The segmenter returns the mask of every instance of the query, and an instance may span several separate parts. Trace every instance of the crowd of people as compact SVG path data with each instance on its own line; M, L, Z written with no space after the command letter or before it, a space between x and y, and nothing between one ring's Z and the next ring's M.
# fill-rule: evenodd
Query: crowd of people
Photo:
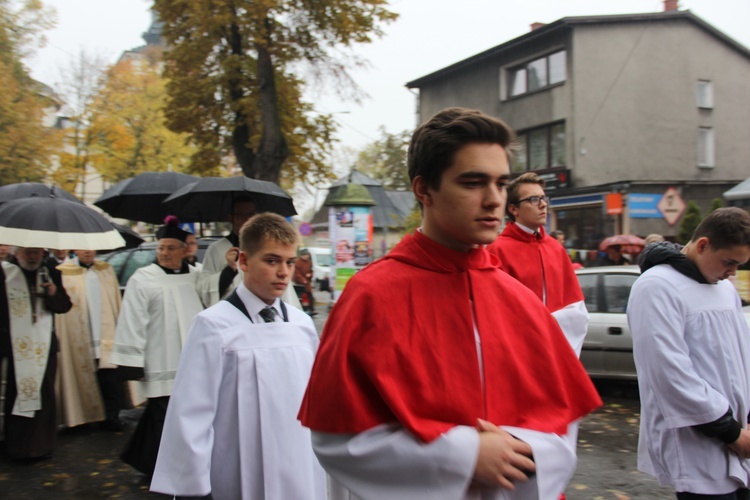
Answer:
M106 429L123 430L118 415L123 400L147 404L121 459L151 478L151 490L181 497L266 499L385 498L420 499L559 499L576 467L577 424L602 402L578 359L586 332L588 312L569 257L559 238L545 233L548 203L544 181L531 172L510 181L508 153L515 134L504 122L475 110L448 108L417 128L409 145L408 170L423 224L386 255L352 277L329 316L320 339L310 316L297 309L291 285L298 261L297 282L304 286L310 279L295 228L280 216L258 213L253 199L235 199L230 215L231 233L208 248L201 267L189 256L194 237L170 218L157 232L157 261L133 273L121 300L110 266L95 259L93 252L75 251L75 259L45 262L43 249L19 247L3 265L0 283L0 356L7 383L2 422L8 455L15 458L45 457L53 452L59 399L65 426L99 421ZM628 311L643 404L638 467L674 487L678 498L746 499L750 482L750 333L741 312L739 296L726 279L750 258L750 215L739 208L724 208L709 214L684 248L661 240L647 246L639 263L644 271L634 286ZM613 252L606 255L616 265L623 257ZM60 395L54 393L56 373L60 373Z

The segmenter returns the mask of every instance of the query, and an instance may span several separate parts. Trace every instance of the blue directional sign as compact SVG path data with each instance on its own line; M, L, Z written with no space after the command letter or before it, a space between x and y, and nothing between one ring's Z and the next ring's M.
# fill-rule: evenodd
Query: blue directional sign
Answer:
M628 196L628 211L630 218L662 218L663 216L657 206L663 194L637 193L630 193Z

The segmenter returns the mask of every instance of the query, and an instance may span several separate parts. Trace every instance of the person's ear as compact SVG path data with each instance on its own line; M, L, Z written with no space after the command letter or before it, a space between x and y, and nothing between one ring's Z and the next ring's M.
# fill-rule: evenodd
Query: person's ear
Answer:
M514 218L516 220L518 219L519 211L519 207L516 205L511 203L507 203L506 210L507 213L511 214Z
M412 190L416 199L425 207L431 206L433 202L431 197L430 190L423 176L416 176L412 182Z
M247 254L243 251L239 252L238 260L238 264L240 268L243 272L247 272L247 262L248 258Z
M695 245L696 251L700 254L701 254L707 249L710 247L710 242L708 238L709 237L702 237L697 240Z

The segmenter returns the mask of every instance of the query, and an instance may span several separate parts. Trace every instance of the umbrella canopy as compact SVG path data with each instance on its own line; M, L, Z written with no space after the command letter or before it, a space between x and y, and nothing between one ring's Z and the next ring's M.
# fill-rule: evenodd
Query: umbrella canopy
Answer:
M119 224L115 223L111 223L113 227L117 230L124 240L126 248L135 248L145 241L137 232L130 228L126 226Z
M46 185L47 184L32 182L23 182L21 183L10 184L0 187L0 205L6 202L22 198L33 197L46 197L53 196L75 202L82 203L78 198L66 191L58 187Z
M124 240L110 222L97 212L83 204L61 199L53 196L23 198L7 202L0 207L0 243L14 246L65 249L92 250L118 248L125 245Z
M235 198L242 196L248 196L254 199L258 212L272 212L287 217L297 214L292 198L277 185L271 182L252 179L243 176L226 178L210 177L203 178L193 184L186 185L166 199L164 203L168 212L177 216L183 221L198 222L209 222L226 220Z
M620 245L622 253L630 253L628 254L638 253L642 251L646 244L645 240L634 235L627 235L623 234L621 235L617 235L606 238L602 241L599 247L602 251L611 246Z
M146 222L154 224L162 224L168 213L162 201L183 186L196 181L200 178L177 172L147 172L139 174L132 178L124 180L110 187L93 203L113 217Z

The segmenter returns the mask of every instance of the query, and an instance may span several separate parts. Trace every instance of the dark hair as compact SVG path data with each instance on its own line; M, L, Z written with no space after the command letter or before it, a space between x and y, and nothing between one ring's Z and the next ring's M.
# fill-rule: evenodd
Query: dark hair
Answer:
M738 207L723 207L715 210L703 219L694 232L690 242L694 242L703 237L707 237L711 248L715 250L723 249L737 245L750 246L750 215L744 210Z
M408 152L407 164L410 182L419 176L423 178L427 186L435 190L439 189L442 174L453 162L456 152L468 143L489 143L498 144L509 152L509 147L515 140L515 134L509 126L499 119L487 115L477 110L455 107L444 109L416 129L412 136Z
M291 245L296 245L299 240L297 230L285 219L279 215L271 213L262 213L252 217L243 224L239 234L240 242L240 249L248 255L252 255L260 249L264 242L269 240Z
M511 221L515 221L515 216L510 212L509 208L511 204L518 205L520 186L523 184L537 184L544 188L545 186L545 181L535 173L531 172L527 172L512 180L507 187L507 194L506 215Z

